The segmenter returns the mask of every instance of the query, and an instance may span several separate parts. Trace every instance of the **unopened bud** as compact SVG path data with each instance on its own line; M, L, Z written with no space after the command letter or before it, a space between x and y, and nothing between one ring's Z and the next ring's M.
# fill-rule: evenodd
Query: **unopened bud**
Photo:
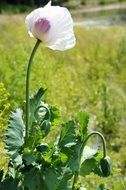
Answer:
M110 157L107 156L105 157L100 160L100 164L103 177L107 177L110 176L111 172L111 162Z

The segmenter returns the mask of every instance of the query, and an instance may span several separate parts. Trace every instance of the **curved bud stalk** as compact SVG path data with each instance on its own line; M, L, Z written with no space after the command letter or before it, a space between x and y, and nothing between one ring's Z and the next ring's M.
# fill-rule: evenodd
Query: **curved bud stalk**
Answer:
M97 135L101 138L103 147L103 157L100 161L100 166L101 172L103 177L107 177L111 175L111 169L112 171L111 166L111 161L109 156L107 156L107 151L105 138L104 137L100 132L95 131L90 134L88 136L86 140L87 141L91 136L96 135Z
M107 151L106 146L106 142L104 137L101 133L97 131L94 131L88 135L86 140L85 141L85 145L86 143L91 136L97 135L101 138L103 147L103 158L106 157Z
M102 174L99 174L103 177L108 177L111 173L111 163L110 159L107 155L106 142L104 137L100 132L96 131L95 131L91 133L90 133L84 141L83 140L82 146L80 152L80 163L81 165L81 160L83 152L84 149L89 138L95 135L97 135L101 138L103 147L103 155L101 159L100 160L100 173ZM78 181L79 176L80 172L81 171L77 171L74 176L72 190L76 190L76 188L75 187ZM85 164L90 164L88 165L95 163L95 160L87 159L87 163Z

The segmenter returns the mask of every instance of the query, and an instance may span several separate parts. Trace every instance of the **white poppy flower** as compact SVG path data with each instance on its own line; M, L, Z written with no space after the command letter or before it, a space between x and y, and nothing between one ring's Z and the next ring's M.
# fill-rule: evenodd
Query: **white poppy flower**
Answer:
M58 50L63 51L71 48L75 45L76 41L73 30L73 21L71 16L69 12L66 8L58 6L51 6L51 0L45 7L36 9L27 16L25 22L28 29L28 32L31 37L34 37L38 39L43 42L48 47L54 50Z

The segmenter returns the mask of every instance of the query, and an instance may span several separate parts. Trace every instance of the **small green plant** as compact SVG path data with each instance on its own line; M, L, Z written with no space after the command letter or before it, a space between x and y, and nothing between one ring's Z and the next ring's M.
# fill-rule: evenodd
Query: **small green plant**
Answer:
M26 140L25 117L25 111L20 109L15 110L10 117L9 122L9 126L7 131L5 140L6 148L10 157L10 161L8 166L8 170L5 176L3 176L3 171L0 171L1 177L0 189L5 190L9 188L10 190L14 190L18 189L23 190L25 189L30 190L71 190L80 189L84 185L80 183L78 176L87 176L92 172L100 176L106 177L110 175L111 172L110 161L106 154L106 150L104 137L100 133L96 132L92 132L91 134L88 134L88 125L89 117L86 112L79 112L76 118L65 123L61 124L61 130L57 136L55 141L48 141L49 132L50 134L54 129L55 124L59 118L58 110L51 107L41 100L45 92L45 90L41 88L37 93L30 97L30 127L28 131L28 137ZM92 154L90 149L86 154L84 150L87 140L93 135L98 135L102 139L103 145L103 155L100 150L97 150ZM53 129L50 127L53 126Z
M104 137L98 132L88 133L88 125L89 117L86 112L79 112L75 119L69 121L61 124L61 129L59 133L55 139L49 141L48 136L53 132L57 122L59 119L59 111L55 108L51 107L42 100L44 94L46 90L41 88L29 98L26 95L26 109L22 110L18 108L12 113L8 122L8 127L5 140L5 147L7 151L10 158L7 174L3 175L3 169L0 173L1 178L0 189L5 190L9 188L11 190L44 190L78 190L83 188L83 184L79 180L79 176L84 176L88 175L93 172L98 175L104 177L108 177L111 173L111 166L110 159L107 155L106 150L106 145ZM103 154L99 149L92 153L92 149L87 151L86 155L84 149L89 138L94 135L98 135L101 139L103 144ZM41 41L37 41L30 58L29 65L31 65L34 55ZM30 73L29 67L28 65L27 80L26 89L26 93L29 94L29 89L28 84ZM28 126L26 128L25 122ZM28 110L28 116L26 113Z
M98 175L104 177L108 177L111 173L111 163L110 159L107 155L106 148L106 143L102 134L96 131L88 134L88 127L89 117L86 112L79 112L73 120L60 124L60 132L55 135L53 135L60 117L57 109L48 105L48 104L43 101L43 97L46 91L46 89L41 88L31 96L29 96L30 86L30 76L33 58L41 42L44 41L46 46L54 50L59 50L63 51L72 48L75 44L75 37L74 37L72 20L68 10L58 7L52 7L50 2L46 7L42 9L42 13L45 12L44 17L39 8L26 17L26 22L30 35L36 37L37 41L30 57L27 70L26 83L26 99L23 109L18 108L11 113L8 123L8 128L6 132L5 143L5 148L10 158L7 171L5 175L3 170L0 171L0 190L78 190L83 190L85 188L78 176L86 176L93 172ZM95 135L99 136L101 139L103 147L103 153L100 149L94 150L89 149L85 153L85 149L88 139ZM52 22L52 15L57 18L58 15L59 22ZM62 20L63 28L59 27L60 25L61 18L64 18L68 20ZM48 11L52 11L49 19ZM64 32L64 27L67 29ZM56 13L55 9L57 10L58 14Z

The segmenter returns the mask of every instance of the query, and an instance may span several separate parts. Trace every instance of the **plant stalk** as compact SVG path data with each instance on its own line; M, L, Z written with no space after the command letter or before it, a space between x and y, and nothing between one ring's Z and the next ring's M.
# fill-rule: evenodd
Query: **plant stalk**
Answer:
M39 40L38 39L33 49L29 60L27 69L26 82L26 140L28 138L28 134L29 124L29 118L30 104L29 94L30 86L30 73L33 59L36 52L41 41Z
M72 188L72 190L76 189L75 188L75 184L77 183L79 175L79 172L76 172L74 176Z
M106 149L106 142L104 136L100 133L96 131L94 131L88 135L86 139L83 143L80 151L80 161L81 163L81 159L83 151L84 148L86 143L91 136L96 135L97 135L101 138L103 146L103 158L106 157L107 154ZM79 175L79 171L77 171L74 176L72 188L72 190L75 190L75 184L77 183Z
M104 137L100 132L94 131L91 133L90 133L85 141L85 144L89 138L94 135L97 135L101 138L103 147L103 158L106 157L107 153L106 149L107 151L106 146L106 142Z

